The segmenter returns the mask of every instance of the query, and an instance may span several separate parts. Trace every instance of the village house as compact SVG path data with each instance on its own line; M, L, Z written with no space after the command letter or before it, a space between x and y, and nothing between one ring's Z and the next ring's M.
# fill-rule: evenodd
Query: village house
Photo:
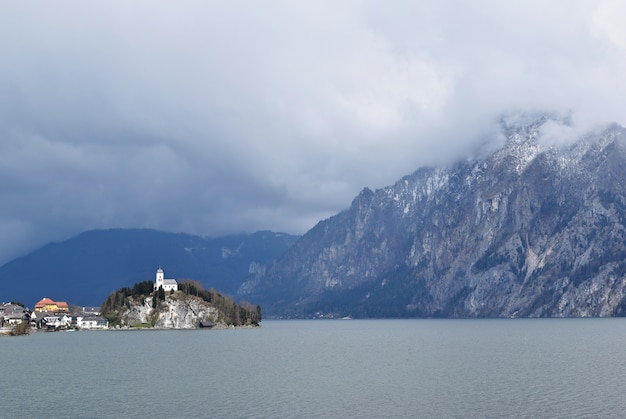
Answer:
M69 313L45 311L33 311L30 316L30 323L32 327L39 329L47 329L51 330L66 329L71 327L72 319Z
M177 291L178 289L177 281L174 279L164 279L164 274L163 270L159 267L156 273L156 280L154 285L154 289L156 292L159 288L163 288L164 291Z
M106 318L99 316L89 316L85 317L79 316L74 319L76 319L76 327L83 329L107 329L109 326L108 320Z
M99 307L82 307L75 312L70 314L68 304L64 302L56 302L48 298L44 298L35 305L36 309L32 311L18 304L8 303L0 303L0 327L8 329L22 322L28 322L32 328L43 330L65 330L74 328L83 329L106 329L110 326L108 320L100 315L99 311Z
M41 300L35 304L34 310L40 312L69 312L69 308L67 302L56 302L46 297Z
M100 307L96 307L84 306L83 307L78 309L80 310L75 312L76 314L81 313L88 316L96 316L100 315Z
M1 306L2 315L0 321L0 326L13 326L18 324L25 320L29 319L30 314L29 310L19 305L15 304L5 304Z

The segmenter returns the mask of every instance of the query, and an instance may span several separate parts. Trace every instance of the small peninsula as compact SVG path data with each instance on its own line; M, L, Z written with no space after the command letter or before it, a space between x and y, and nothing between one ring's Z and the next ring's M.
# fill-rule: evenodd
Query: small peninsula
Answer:
M262 317L260 306L244 302L237 304L232 298L225 296L214 290L204 290L201 284L197 281L188 280L179 283L175 280L164 279L163 269L159 268L156 275L156 281L145 281L134 284L132 288L124 287L110 294L100 309L103 316L107 318L111 327L155 328L172 329L216 328L246 326L254 327L259 326Z

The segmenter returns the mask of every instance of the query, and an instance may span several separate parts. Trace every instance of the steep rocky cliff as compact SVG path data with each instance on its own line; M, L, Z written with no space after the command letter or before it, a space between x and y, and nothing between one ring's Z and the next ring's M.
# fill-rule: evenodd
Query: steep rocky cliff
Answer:
M226 326L226 322L222 319L218 310L200 298L179 293L165 295L165 300L155 304L153 300L155 296L140 297L132 298L118 311L119 322L121 326L131 326L142 325L160 328L190 329L199 327L200 322L211 322L219 326Z
M309 316L316 312L368 317L477 317L610 316L623 314L626 279L626 133L622 127L614 126L583 136L574 144L544 134L556 126L567 127L565 122L541 116L513 123L502 120L502 131L506 144L487 157L469 159L448 167L422 168L391 186L374 191L365 188L354 200L350 208L320 223L307 233L259 280L246 289L251 298L265 302L266 313L285 316Z
M179 284L181 290L164 292L162 288L157 291L152 291L153 284L150 280L135 284L132 288L123 288L109 295L101 308L103 315L108 318L112 327L143 327L187 329L209 326L213 327L240 326L259 326L262 319L260 306L255 306L246 302L236 303L233 299L214 290L207 291L198 289L190 282Z

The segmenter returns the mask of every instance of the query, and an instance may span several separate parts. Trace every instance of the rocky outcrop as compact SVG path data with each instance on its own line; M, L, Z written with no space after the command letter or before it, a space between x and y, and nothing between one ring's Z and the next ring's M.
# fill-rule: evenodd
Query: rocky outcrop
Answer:
M191 329L199 327L200 322L211 322L217 327L227 325L216 308L200 298L184 294L179 291L166 296L164 301L158 300L154 303L155 296L136 297L130 299L118 313L119 322L121 326L135 326L139 325L157 328Z
M617 125L586 135L574 144L553 145L543 137L547 126L565 122L542 116L521 122L502 122L502 134L506 139L505 145L489 156L463 161L449 167L423 168L388 187L373 191L366 188L354 200L350 208L320 223L307 233L259 280L247 289L255 300L265 302L266 313L284 316L309 316L316 312L368 317L519 317L613 316L623 314L626 308L626 131Z

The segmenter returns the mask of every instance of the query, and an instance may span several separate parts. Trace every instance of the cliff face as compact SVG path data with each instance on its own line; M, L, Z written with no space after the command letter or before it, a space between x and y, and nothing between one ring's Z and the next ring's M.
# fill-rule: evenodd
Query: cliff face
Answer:
M276 315L308 316L316 312L331 312L337 315L419 317L609 316L622 314L626 283L626 131L614 125L601 132L588 134L575 144L556 146L548 144L543 136L546 126L555 121L542 117L522 123L501 125L506 144L488 157L460 162L450 167L423 168L388 187L374 191L365 188L354 200L350 208L320 223L302 237L249 292L256 300L266 302L266 311Z
M179 293L167 294L164 301L160 301L156 308L152 308L154 296L138 297L133 298L118 312L121 326L150 325L156 328L190 329L199 327L200 322L211 322L218 326L226 326L219 311L214 307L200 298Z

